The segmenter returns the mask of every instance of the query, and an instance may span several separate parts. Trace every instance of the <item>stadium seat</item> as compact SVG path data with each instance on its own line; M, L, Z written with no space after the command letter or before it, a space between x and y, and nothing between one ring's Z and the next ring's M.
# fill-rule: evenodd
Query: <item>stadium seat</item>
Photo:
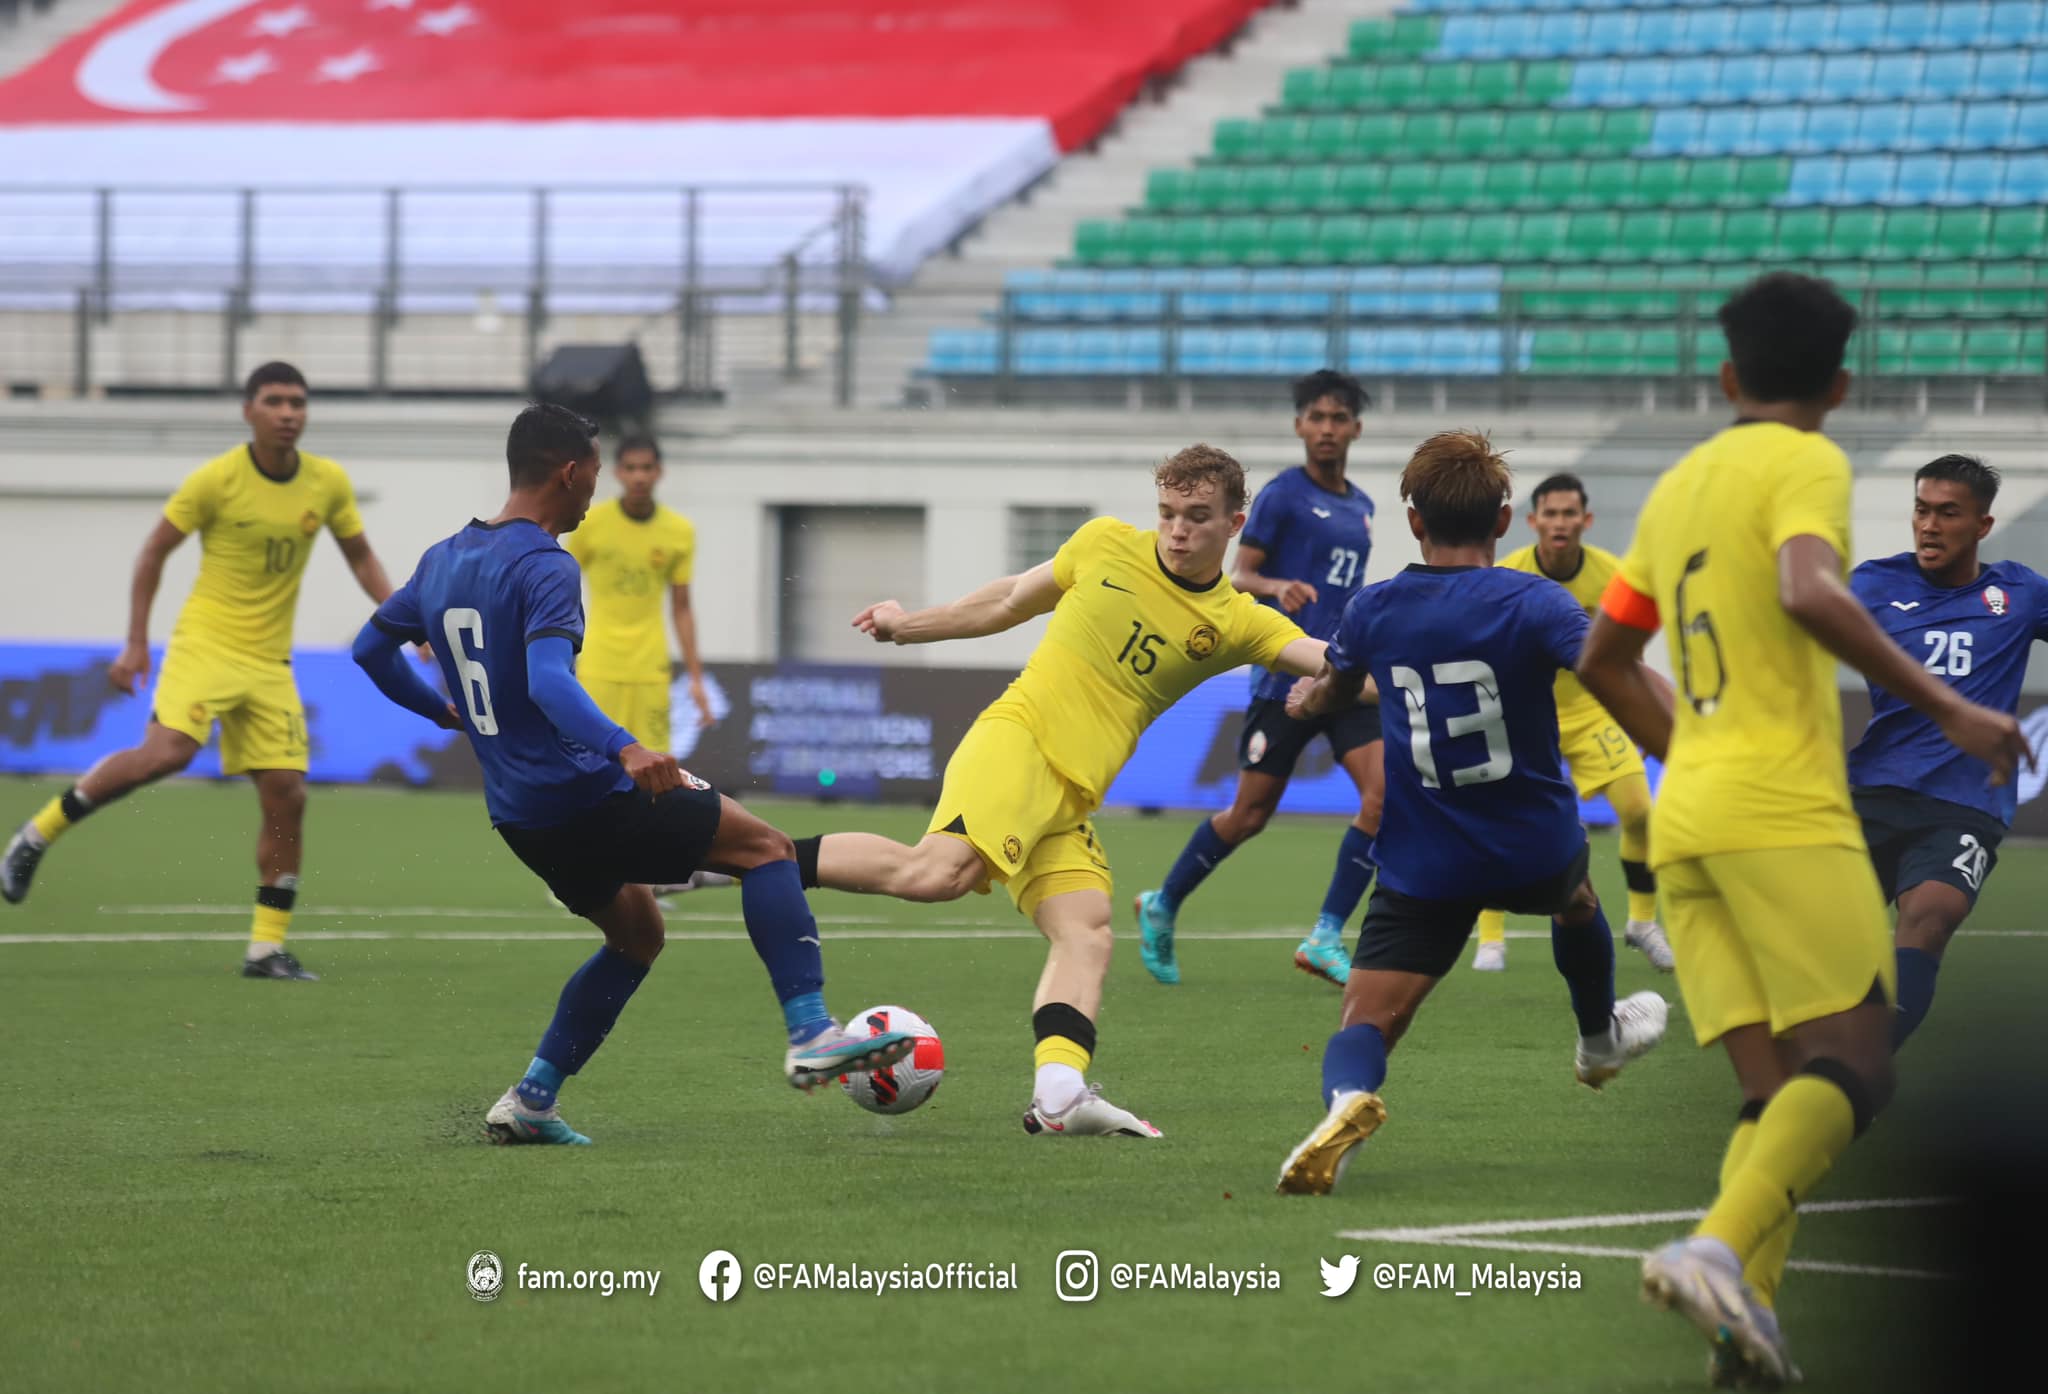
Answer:
M1996 202L2009 205L2048 204L2048 152L2008 156L2005 161L2003 182Z
M1723 107L1705 112L1697 148L1700 153L1726 153L1746 148L1751 141L1756 121L1756 111L1742 107Z
M1845 142L1841 148L1852 151L1883 151L1899 149L1905 140L1915 107L1908 103L1896 102L1864 106L1858 113L1855 134L1852 140Z
M1617 206L1631 201L1636 190L1638 162L1624 159L1606 159L1564 166L1562 171L1570 177L1568 186L1560 189L1559 203L1582 203L1597 206ZM1654 162L1654 166L1668 166L1669 162ZM1539 175L1538 186L1543 188L1543 180Z
M1999 0L1991 6L1985 26L1986 46L2035 47L2048 39L2048 12L2035 0Z
M1891 209L1886 220L1883 240L1869 253L1872 257L1917 262L1935 253L1936 245L1936 219L1933 210L1925 207Z
M1885 223L1885 213L1868 207L1840 210L1825 222L1825 242L1812 242L1804 239L1820 234L1820 227L1809 228L1798 221L1800 214L1789 214L1780 222L1779 246L1786 256L1805 258L1824 256L1840 260L1859 261L1869 258L1881 244Z
M2039 257L2044 246L2048 244L2048 208L2037 206L2021 208L2002 208L1992 214L1985 255L1999 259L2029 259Z
M1951 157L1944 154L1916 154L1903 157L1898 163L1897 178L1889 201L1901 205L1922 205L1942 202L1948 187Z
M1889 148L1909 151L1950 149L1958 143L1961 135L1964 108L1960 102L1929 102L1913 108L1903 140Z
M2025 95L2029 89L2029 55L2024 49L1985 50L1977 56L1973 85L1968 95L1981 99L2014 98Z
M1930 47L1949 48L1963 48L1973 46L1983 28L1985 20L1984 6L1976 0L1948 1L1937 6L1938 16L1930 43Z
M1808 110L1801 106L1782 105L1763 108L1757 112L1755 124L1746 144L1731 151L1714 150L1708 153L1755 153L1779 155L1802 151Z
M1557 207L1570 203L1581 194L1589 177L1590 166L1588 162L1573 160L1548 162L1536 167L1531 204L1543 207Z
M1498 112L1462 112L1454 118L1449 139L1449 155L1464 160L1490 159L1503 147L1504 119Z
M1390 166L1382 164L1348 165L1341 168L1337 175L1337 204L1346 209L1365 209L1385 206L1385 185Z
M1784 157L1742 160L1737 165L1738 202L1770 202L1780 195L1789 183L1794 161Z
M1855 144L1858 121L1858 107L1837 104L1810 108L1807 112L1798 153L1818 153L1846 150Z
M1685 203L1719 202L1719 195L1713 192L1721 174L1725 172L1731 185L1734 179L1735 161L1631 160L1620 162L1627 171L1623 197L1606 201L1620 206L1635 205L1659 208ZM1707 189L1707 197L1700 197L1694 190Z
M1935 237L1927 255L1947 259L1968 259L1978 257L1990 240L1990 210L1978 208L1943 208L1937 215Z
M1690 11L1684 18L1684 27L1673 51L1688 54L1708 54L1742 52L1743 47L1737 37L1737 11L1730 7Z
M1588 58L1606 58L1639 51L1636 41L1637 15L1632 11L1605 11L1589 15L1577 51L1580 56Z
M1951 148L1962 150L1983 150L2008 148L2015 143L2019 109L2018 103L1995 101L1970 103L1965 106L1962 127Z
M1519 159L1505 159L1486 164L1483 185L1486 201L1495 208L1511 208L1530 201L1535 193L1537 177L1530 165Z
M1818 51L1835 47L1831 42L1835 26L1835 12L1832 7L1818 6L1799 6L1786 10L1782 43L1787 50L1803 52ZM1857 45L1843 44L1842 48L1851 48Z
M1991 154L1973 154L1956 157L1951 166L1948 189L1942 201L1951 205L1970 206L1985 205L1995 201L2002 181L2003 156Z
M1919 90L1924 97L1931 99L1947 98L1952 99L1967 98L1978 94L1975 89L1976 55L1970 52L1940 52L1929 55L1922 71ZM1986 93L1990 96L2010 95L2005 93Z
M1917 52L1878 55L1871 67L1869 78L1861 99L1877 101L1896 101L1914 97L1922 93L1927 60L1925 55Z
M1889 202L1898 177L1898 158L1888 155L1853 156L1843 162L1841 183L1837 197L1827 201L1871 205Z
M2029 149L2048 148L2048 101L2029 101L2018 106L2016 131L2010 145L2014 148Z
M1789 206L1827 204L1839 201L1843 185L1844 160L1838 157L1805 158L1795 162L1789 186L1780 201Z

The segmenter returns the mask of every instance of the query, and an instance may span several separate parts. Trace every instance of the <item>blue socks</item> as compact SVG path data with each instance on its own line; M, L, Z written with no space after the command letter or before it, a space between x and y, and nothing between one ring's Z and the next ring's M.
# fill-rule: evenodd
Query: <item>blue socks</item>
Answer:
M1387 1046L1379 1027L1369 1024L1359 1024L1339 1030L1328 1041L1323 1062L1323 1099L1327 1109L1337 1093L1352 1091L1377 1092L1387 1075Z
M558 1000L556 1012L524 1080L515 1089L523 1103L539 1112L552 1107L563 1079L578 1072L602 1044L623 1009L649 971L649 966L637 963L607 946L592 956L567 981Z
M1614 941L1603 909L1597 909L1590 923L1570 927L1553 920L1551 938L1555 965L1568 984L1573 1010L1582 1037L1605 1035L1612 1027L1614 996Z
M1233 849L1216 831L1211 820L1204 819L1197 827L1168 874L1157 896L1163 908L1170 916Z
M1940 960L1922 950L1906 947L1896 949L1897 1011L1892 1040L1895 1051L1920 1027L1930 1009L1935 993Z
M767 862L740 877L743 917L754 949L767 971L777 998L783 1005L791 1042L806 1039L830 1019L821 996L824 979L819 930L805 898L796 861Z
M1371 854L1373 838L1352 825L1347 827L1339 849L1337 860L1313 938L1340 938L1343 926L1357 907L1374 875L1375 867Z

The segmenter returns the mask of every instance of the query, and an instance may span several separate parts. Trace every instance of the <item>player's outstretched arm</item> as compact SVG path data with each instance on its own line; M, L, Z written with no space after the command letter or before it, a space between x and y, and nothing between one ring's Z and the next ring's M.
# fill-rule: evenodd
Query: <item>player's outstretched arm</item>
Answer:
M985 636L1007 631L1035 616L1052 611L1063 592L1054 576L1053 562L1049 560L1020 575L998 579L949 604L907 613L894 599L864 608L853 620L853 626L881 643L916 644Z
M366 533L357 533L349 538L337 538L337 542L358 584L374 603L381 605L392 594L393 586L367 539Z
M1286 703L1287 713L1299 720L1317 717L1355 705L1363 692L1370 677L1366 671L1344 671L1332 667L1325 657L1314 677L1303 676L1290 691Z
M165 518L160 518L139 551L131 580L130 613L124 650L109 668L109 680L118 690L131 695L135 692L138 680L149 672L148 622L155 595L160 586L164 559L185 540L187 533Z
M454 707L443 695L427 683L404 653L405 637L384 631L373 619L360 630L351 648L351 657L386 697L396 704L445 729L460 729L460 722Z
M651 796L679 788L683 782L682 770L672 755L643 748L631 734L604 715L577 680L574 671L574 647L569 639L554 633L533 639L527 646L528 695L555 729L569 739L619 761L638 787Z
M1603 610L1595 616L1574 670L1581 681L1629 737L1660 761L1667 757L1672 727L1672 692L1669 683L1640 660L1652 631L1627 624Z
M2031 765L2034 755L2014 716L1970 703L1958 691L1935 678L1887 636L1840 578L1840 557L1831 544L1816 535L1798 535L1787 540L1778 552L1780 602L1788 614L1831 654L1935 722L1949 742L1990 766L1993 785L2010 782L2022 757Z

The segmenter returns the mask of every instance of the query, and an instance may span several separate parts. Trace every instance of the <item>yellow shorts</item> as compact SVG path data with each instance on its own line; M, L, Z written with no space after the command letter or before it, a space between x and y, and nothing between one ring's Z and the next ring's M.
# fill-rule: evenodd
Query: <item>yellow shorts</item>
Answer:
M666 753L671 750L670 686L665 682L617 682L585 677L581 683L603 713L634 736L638 742L649 750Z
M939 800L927 831L961 837L979 853L992 881L1003 882L1020 911L1029 916L1047 897L1087 889L1113 890L1108 863L1089 819L1093 805L1048 765L1029 729L1012 721L982 717L971 726L947 764Z
M1573 720L1568 716L1560 720L1560 749L1579 796L1582 800L1591 798L1615 782L1630 775L1646 775L1646 766L1636 746L1604 710L1596 709L1590 719Z
M209 740L215 720L220 724L221 769L225 775L268 769L307 771L309 745L304 711L289 662L252 660L230 656L203 646L174 640L166 651L153 698L152 717L160 724L189 736L203 745Z
M1883 897L1867 853L1837 845L1722 853L1664 864L1657 869L1659 892L1681 992L1699 1043L1705 1046L1733 1028L1768 1022L1773 1033L1859 1006L1879 987L1886 1002L1896 1002L1894 951Z

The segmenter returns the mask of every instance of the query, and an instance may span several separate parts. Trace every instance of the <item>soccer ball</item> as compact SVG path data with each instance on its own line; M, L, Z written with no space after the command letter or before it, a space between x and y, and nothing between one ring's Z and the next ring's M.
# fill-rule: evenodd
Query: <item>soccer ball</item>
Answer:
M858 1032L864 1025L870 1036L892 1030L908 1032L916 1038L912 1056L880 1071L840 1076L843 1091L859 1106L871 1112L888 1115L908 1113L926 1102L939 1086L944 1074L943 1044L929 1021L901 1006L881 1005L860 1012L851 1020L848 1030Z

